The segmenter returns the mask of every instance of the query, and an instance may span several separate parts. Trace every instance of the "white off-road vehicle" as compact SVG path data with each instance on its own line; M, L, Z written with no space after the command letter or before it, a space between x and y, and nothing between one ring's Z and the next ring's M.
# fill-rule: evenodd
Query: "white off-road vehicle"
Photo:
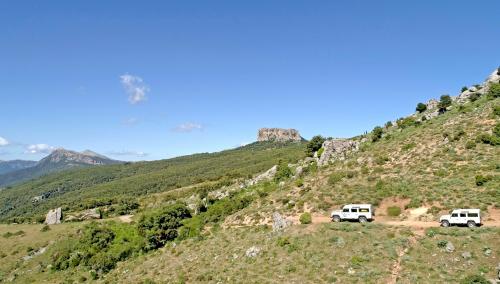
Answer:
M341 210L334 210L331 214L332 221L336 222L340 222L344 220L349 220L351 221L356 220L362 223L370 221L374 219L375 214L373 206L370 204L350 204L343 206Z
M480 209L455 209L448 215L444 215L440 217L440 222L442 227L448 227L452 225L466 225L469 227L475 227L481 225L481 218Z

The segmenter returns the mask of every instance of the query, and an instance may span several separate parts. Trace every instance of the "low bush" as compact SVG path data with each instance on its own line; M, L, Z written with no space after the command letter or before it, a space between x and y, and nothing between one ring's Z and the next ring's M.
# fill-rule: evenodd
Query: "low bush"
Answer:
M319 135L316 135L307 143L305 152L307 156L312 157L316 151L320 150L321 147L325 140L325 138Z
M280 182L285 180L292 176L293 174L291 169L289 168L287 163L283 161L280 161L278 165L277 171L274 177L274 179L276 182Z
M383 134L383 128L382 128L378 126L374 128L371 135L372 142L374 142L379 141Z
M48 225L44 225L40 230L41 232L45 232L51 230L49 226Z
M419 123L412 117L408 117L406 118L402 118L397 121L398 126L403 129L413 126L417 126Z
M487 284L491 283L484 277L480 275L472 275L465 277L461 282L460 280L460 284Z
M310 213L308 212L303 213L300 217L299 220L301 224L311 224L312 222L312 217Z
M175 239L178 235L178 230L182 225L182 220L192 217L187 207L183 204L179 204L170 205L156 211L142 215L139 220L137 227L140 233L146 240L147 243L146 250L155 249L164 246L167 242Z
M491 83L489 90L487 94L488 98L491 99L499 98L500 96L500 83L493 83L492 85Z
M387 212L388 216L395 217L399 216L401 213L401 208L398 206L391 206L387 208Z
M490 176L476 175L475 178L475 184L478 186L482 186L489 181L492 180L492 177Z
M336 172L332 174L331 174L329 178L328 179L328 184L330 185L334 185L342 180L345 176L346 175L342 172Z

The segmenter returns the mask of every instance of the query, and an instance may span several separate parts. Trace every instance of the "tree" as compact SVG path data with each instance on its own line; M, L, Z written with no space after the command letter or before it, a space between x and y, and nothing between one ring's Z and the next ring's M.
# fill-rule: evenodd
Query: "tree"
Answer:
M319 135L316 135L309 141L306 147L306 152L307 156L312 157L316 151L318 151L322 146L325 140L325 138Z
M416 107L416 112L417 110L420 114L421 113L427 110L427 105L423 103L418 103Z
M462 87L461 91L462 93L468 90L468 87L464 86L465 87Z
M374 128L372 132L372 142L376 142L377 141L381 138L383 133L383 129L380 127L378 126Z
M452 105L452 100L450 96L448 95L443 95L440 97L440 101L438 105L440 111L442 112L446 111L447 108Z

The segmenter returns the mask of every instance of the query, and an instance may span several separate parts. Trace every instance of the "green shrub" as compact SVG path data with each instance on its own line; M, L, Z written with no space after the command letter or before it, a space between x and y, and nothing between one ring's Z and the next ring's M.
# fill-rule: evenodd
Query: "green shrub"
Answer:
M323 147L321 148L317 151L317 154L318 158L321 157L321 156L323 153L325 149Z
M405 144L402 148L403 151L407 151L414 148L414 146L415 148L417 144L414 142L410 142L412 143Z
M402 118L397 121L398 126L403 129L413 126L417 126L418 124L418 122L412 117L408 117L406 118Z
M48 225L44 225L40 230L41 232L45 232L50 230L50 227Z
M500 145L500 138L495 135L489 135L485 133L479 134L476 140L481 143L491 145L493 146Z
M295 181L295 186L300 187L301 187L305 184L304 183L303 179L300 178Z
M439 240L437 243L437 247L441 248L445 248L447 246L448 242L447 240Z
M346 175L342 172L334 172L328 179L328 184L333 185L337 183L342 180L345 176Z
M147 243L146 250L155 249L164 246L167 242L175 239L178 235L178 230L182 225L182 220L192 217L187 207L182 204L173 204L165 207L157 211L153 211L152 213L143 214L140 218L137 225L139 232L146 240Z
M487 95L489 99L493 99L498 98L500 97L500 83L495 83L491 84Z
M278 165L277 171L274 177L275 182L278 182L283 181L287 179L293 175L292 171L288 166L288 164L283 161L280 161Z
M281 247L284 247L291 244L291 242L288 237L282 236L277 239L277 245Z
M472 102L474 102L478 100L480 96L478 93L472 93L471 95L470 93L469 100Z
M389 121L385 123L385 127L388 128L392 127L393 125L394 124L390 121Z
M440 111L444 112L452 104L452 100L450 96L448 95L442 95L438 104Z
M307 143L306 148L306 155L310 157L312 157L316 151L318 151L322 146L325 140L325 138L319 135L316 135Z
M421 113L427 110L427 105L423 103L418 103L416 107L416 111L420 113Z
M500 105L495 105L493 108L493 114L497 116L500 116Z
M374 128L371 135L372 139L372 142L376 142L377 141L382 137L383 133L383 128L382 128L378 126Z
M401 213L401 208L398 206L391 206L387 208L387 212L388 216L395 217L399 216Z
M312 217L310 213L308 212L303 213L300 217L299 220L301 224L311 224L312 222Z
M480 275L469 275L462 280L461 279L460 284L488 284L490 283L487 279Z
M467 149L471 149L475 148L476 144L476 142L471 140L469 141L465 144L465 148Z
M464 86L463 88L462 86L461 93L462 93L468 90L468 87Z
M475 178L475 182L477 186L482 186L489 181L492 180L492 176L486 176L480 175L476 175Z

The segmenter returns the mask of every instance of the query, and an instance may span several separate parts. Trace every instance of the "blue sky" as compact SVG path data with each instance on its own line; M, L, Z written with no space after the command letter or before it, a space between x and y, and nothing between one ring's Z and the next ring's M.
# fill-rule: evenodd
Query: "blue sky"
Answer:
M0 1L0 160L21 159L39 159L56 146L79 151L89 149L123 160L151 160L198 152L218 151L254 141L259 127L297 128L306 139L318 134L336 137L354 136L383 123L413 112L416 104L445 93L455 95L462 86L482 82L500 63L500 1L395 1L251 1Z

